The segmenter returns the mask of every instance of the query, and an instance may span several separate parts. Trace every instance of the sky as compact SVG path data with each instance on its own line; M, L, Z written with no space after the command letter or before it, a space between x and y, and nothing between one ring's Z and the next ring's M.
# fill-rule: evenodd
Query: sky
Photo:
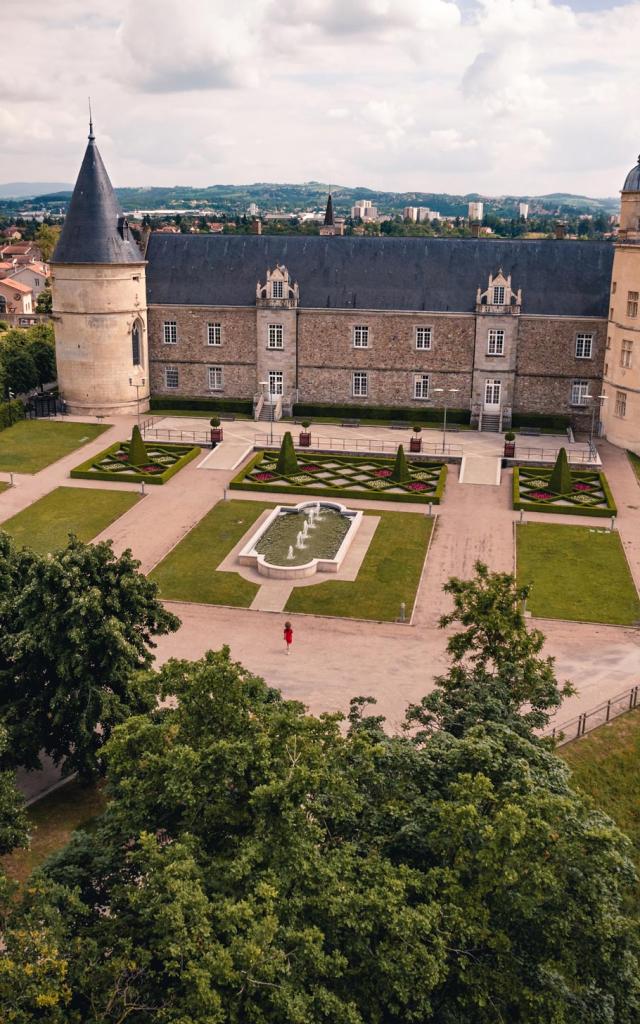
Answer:
M571 0L571 5L539 0L111 0L34 0L12 7L11 21L0 67L0 181L74 181L87 143L87 95L91 96L98 144L114 185L192 185L309 180L398 191L534 195L559 191L598 196L616 195L640 150L640 0L619 4L602 0Z

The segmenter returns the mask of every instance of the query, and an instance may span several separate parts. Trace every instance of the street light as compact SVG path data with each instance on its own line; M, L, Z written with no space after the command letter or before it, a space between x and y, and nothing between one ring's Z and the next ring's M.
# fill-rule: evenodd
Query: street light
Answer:
M145 379L144 377L137 381L130 377L129 380L129 385L136 388L137 418L138 427L140 430L140 406L139 389L145 385Z
M269 399L270 413L270 444L273 445L273 402ZM259 382L259 386L265 388L265 401L267 399L269 384L268 380Z
M433 393L441 393L445 394L444 403L443 439L442 444L442 452L444 455L445 449L446 432L448 403L447 394L453 394L459 392L460 388L451 388L447 389L441 388L434 388Z
M604 392L596 396L592 396L588 394L584 396L587 400L593 401L592 408L589 441L590 448L593 452L594 446L595 418L596 409L600 410L603 403L608 397ZM596 406L596 402L598 402L599 406Z

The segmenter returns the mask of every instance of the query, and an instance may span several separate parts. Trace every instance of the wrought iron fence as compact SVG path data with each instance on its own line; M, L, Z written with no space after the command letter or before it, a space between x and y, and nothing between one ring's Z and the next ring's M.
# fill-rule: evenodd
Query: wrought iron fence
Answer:
M206 446L211 446L211 436L209 432L155 428L145 428L144 423L142 426L142 433L145 440L151 440L173 442L188 442L195 445Z
M557 744L561 745L580 737L615 718L640 706L640 685L637 684L602 703L596 707L569 720L549 728L543 735L555 739Z
M515 452L515 462L528 460L534 462L555 462L560 450L559 448L551 448L523 447L518 442ZM597 451L594 456L591 450L588 446L583 449L571 449L567 450L567 457L570 464L592 464L597 463Z
M312 436L310 445L304 447L319 450L335 450L349 452L361 452L388 454L396 455L398 445L393 442L370 439L324 437L320 436ZM429 443L423 443L420 453L412 453L407 450L408 455L422 455L461 458L463 454L463 447L455 444ZM258 447L273 446L280 443L280 438L275 436L272 440L269 432L254 434L254 445Z

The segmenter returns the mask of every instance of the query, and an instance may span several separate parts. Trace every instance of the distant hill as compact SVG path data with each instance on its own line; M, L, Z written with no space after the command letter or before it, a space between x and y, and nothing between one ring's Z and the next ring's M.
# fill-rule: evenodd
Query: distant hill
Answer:
M203 208L228 214L243 214L253 201L262 212L284 211L289 212L324 208L330 186L334 200L334 208L338 214L347 215L356 199L369 199L382 214L395 215L406 206L424 206L448 216L466 216L468 201L481 199L485 205L485 212L507 217L518 216L518 202L529 202L532 214L537 212L558 215L590 214L616 212L620 206L617 198L596 198L560 193L532 197L523 195L483 196L477 193L461 195L442 193L410 192L386 192L363 187L341 186L312 181L299 184L258 182L244 185L222 184L199 188L182 186L164 187L129 187L115 189L125 211L156 209L183 210ZM64 205L70 197L71 186L51 186L47 191L42 186L36 194L25 191L22 195L32 197L32 206L43 208ZM0 200L8 195L7 189L18 188L18 184L0 186ZM5 209L14 202L2 203ZM27 182L19 185L27 190Z
M49 182L10 182L0 184L0 198L4 199L21 198L31 198L45 193L62 192L67 192L72 190L73 186L67 183Z

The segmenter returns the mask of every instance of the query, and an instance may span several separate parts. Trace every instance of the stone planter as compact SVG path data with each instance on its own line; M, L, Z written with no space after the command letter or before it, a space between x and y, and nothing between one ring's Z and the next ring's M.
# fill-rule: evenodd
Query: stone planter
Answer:
M299 447L310 447L311 443L311 432L301 431L299 434Z
M515 458L515 448L516 446L515 441L505 441L504 446L504 458Z
M410 439L410 452L421 452L422 448L422 438L417 436L412 436Z
M223 428L221 427L211 428L211 444L214 445L221 442L223 439Z

